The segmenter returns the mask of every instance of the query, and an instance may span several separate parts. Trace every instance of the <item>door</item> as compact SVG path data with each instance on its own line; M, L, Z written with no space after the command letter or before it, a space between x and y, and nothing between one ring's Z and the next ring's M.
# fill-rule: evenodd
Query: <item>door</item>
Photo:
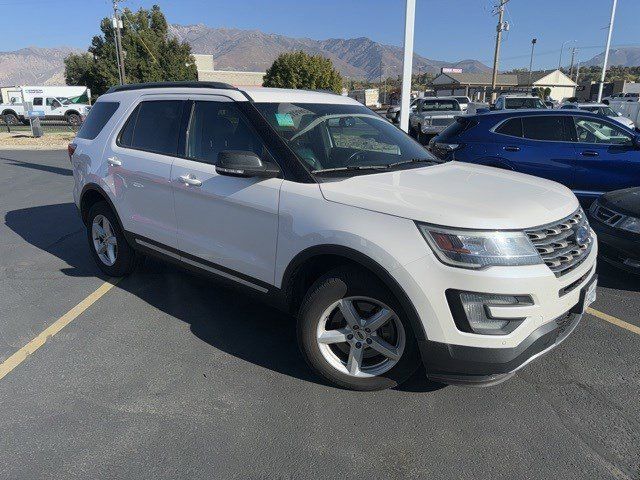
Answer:
M177 154L182 111L185 101L176 97L164 96L143 96L142 101L135 106L123 126L119 127L119 133L112 138L110 148L105 149L104 162L107 177L105 181L110 182L116 198L116 205L125 229L135 234L177 249L176 222L171 184L171 168Z
M555 181L573 189L575 179L574 166L575 156L574 145L570 142L565 124L568 120L565 116L555 115L551 116L534 115L514 118L500 125L495 131L499 140L496 145L498 157L504 159L507 164L516 171Z
M605 119L574 115L572 119L575 130L576 168L576 181L575 190L577 195L585 199L593 199L604 192L640 185L640 151L635 144L633 136L609 120Z
M47 119L54 119L63 118L63 113L62 104L55 98L51 97L47 97L45 106L44 111L45 109L45 115Z
M273 284L277 235L279 194L283 179L275 178L266 179L235 177L216 173L214 164L220 151L229 150L251 151L257 154L264 160L272 160L262 141L239 111L235 103L226 97L210 96L196 96L192 105L185 149L185 158L175 160L171 176L174 196L178 233L178 247L181 251L206 262Z

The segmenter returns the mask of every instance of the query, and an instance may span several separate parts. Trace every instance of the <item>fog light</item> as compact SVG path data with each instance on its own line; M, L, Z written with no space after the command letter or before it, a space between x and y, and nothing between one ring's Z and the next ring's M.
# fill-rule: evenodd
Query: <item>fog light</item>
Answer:
M531 297L527 296L504 295L448 290L446 294L457 328L462 331L479 334L500 335L507 334L513 331L525 318L514 316L514 318L492 318L488 307L495 306L506 307L510 306L519 307L533 305Z

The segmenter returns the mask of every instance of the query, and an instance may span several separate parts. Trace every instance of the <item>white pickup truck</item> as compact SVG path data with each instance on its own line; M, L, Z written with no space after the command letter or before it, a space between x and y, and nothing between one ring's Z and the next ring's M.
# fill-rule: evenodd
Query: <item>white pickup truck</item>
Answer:
M40 89L28 89L24 87L14 95L11 95L9 103L0 103L0 114L4 122L10 125L14 125L28 120L28 112L25 111L23 101L31 102L33 106L33 112L39 113L38 116L44 120L58 120L65 121L71 125L80 125L85 117L88 113L91 107L88 103L73 103L72 97L56 94L58 92L49 92L46 88ZM51 87L59 90L73 87Z

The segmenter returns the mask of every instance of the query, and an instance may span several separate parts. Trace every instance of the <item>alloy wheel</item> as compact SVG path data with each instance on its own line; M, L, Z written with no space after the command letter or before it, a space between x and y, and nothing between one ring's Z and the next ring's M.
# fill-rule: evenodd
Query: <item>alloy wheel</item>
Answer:
M91 229L94 248L99 259L107 266L113 266L117 259L118 246L116 237L112 226L108 219L103 215L97 215L93 220Z
M381 375L390 370L398 363L403 354L406 342L406 334L401 321L392 309L378 300L366 297L348 297L336 301L325 310L318 323L316 337L319 349L325 360L334 368L344 374L355 377L371 377Z

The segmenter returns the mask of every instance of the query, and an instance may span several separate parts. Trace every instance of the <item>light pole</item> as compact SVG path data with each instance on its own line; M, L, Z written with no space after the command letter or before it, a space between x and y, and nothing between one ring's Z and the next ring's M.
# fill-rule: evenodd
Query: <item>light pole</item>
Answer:
M404 41L403 70L401 93L400 128L406 132L408 131L411 86L414 34L416 0L406 0L405 22Z
M529 71L529 86L532 86L532 66L534 53L534 49L535 45L537 42L537 38L533 38L531 41L531 53Z
M607 38L605 53L599 86L597 102L600 103L602 99L603 89L608 61L609 52L611 41L613 27L614 23L615 15L617 4L617 0L613 0Z
M561 47L558 66L559 71L561 68L562 58L564 46L568 43L572 42L576 42L576 40L569 40L564 42L563 42Z

